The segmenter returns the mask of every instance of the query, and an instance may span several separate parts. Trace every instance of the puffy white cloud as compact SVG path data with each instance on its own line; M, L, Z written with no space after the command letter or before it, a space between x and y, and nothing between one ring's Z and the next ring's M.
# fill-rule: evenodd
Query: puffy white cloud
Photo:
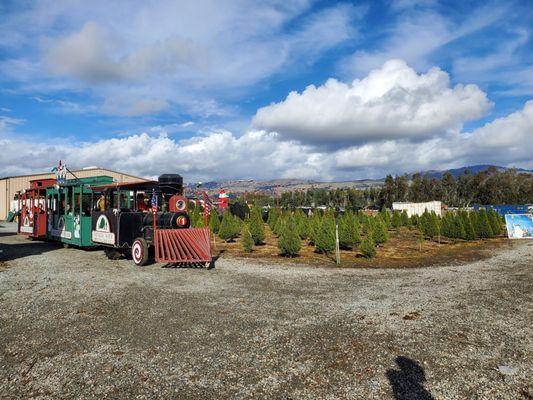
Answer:
M0 147L3 151L0 161L0 175L12 175L47 170L57 163L58 158L64 160L73 168L96 165L144 176L155 176L164 171L175 171L180 173L189 181L231 179L307 178L320 180L378 178L390 173L399 173L438 168L445 168L482 163L529 168L533 168L533 101L529 101L519 110L505 117L497 119L469 133L452 132L443 136L417 142L401 139L389 140L350 146L334 151L320 150L315 147L284 139L274 132L252 130L239 137L226 130L213 131L197 135L189 139L176 140L166 134L163 127L157 127L155 136L145 133L100 140L92 143L66 144L63 140L57 139L35 146L33 141L12 137L8 131L0 136Z
M309 86L301 93L291 92L284 101L259 109L252 121L255 127L279 132L288 137L311 143L360 143L366 141L409 138L421 139L445 132L458 130L465 121L477 119L485 114L491 105L484 92L475 85L457 85L451 88L447 73L437 68L432 68L425 74L418 74L402 60L389 60L379 69L373 70L362 80L355 79L351 84L346 84L335 79L330 79L321 87Z

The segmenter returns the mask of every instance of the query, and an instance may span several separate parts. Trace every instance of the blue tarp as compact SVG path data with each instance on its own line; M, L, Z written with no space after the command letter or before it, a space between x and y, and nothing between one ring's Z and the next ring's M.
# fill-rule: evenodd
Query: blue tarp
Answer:
M480 209L485 209L487 210L491 208L495 210L502 216L509 214L525 214L529 212L531 207L533 210L533 205L473 205L474 210L477 211Z

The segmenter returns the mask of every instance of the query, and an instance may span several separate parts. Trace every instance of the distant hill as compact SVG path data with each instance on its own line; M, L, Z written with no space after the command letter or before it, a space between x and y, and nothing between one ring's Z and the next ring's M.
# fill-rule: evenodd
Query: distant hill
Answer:
M475 174L480 172L485 171L491 167L494 167L500 172L507 170L511 168L490 165L484 164L479 165L467 166L453 169L445 170L431 170L420 172L423 175L428 174L432 177L439 179L444 175L444 173L449 171L454 177L458 177L458 176L463 174L467 169L471 174ZM533 171L519 168L517 168L517 171L527 173L533 173Z
M261 192L267 194L274 194L289 191L307 190L312 188L331 189L362 189L381 187L384 183L384 179L366 179L347 181L323 182L311 180L297 179L292 179L256 180L252 179L244 180L231 180L203 182L201 186L203 189L211 193L216 193L223 187L229 194L237 194L247 192ZM446 170L436 170L420 171L422 175L427 174L440 180L447 170L455 177L463 174L465 170L469 170L473 174L486 170L492 165L475 165ZM509 169L505 167L495 166L499 172ZM528 173L533 173L533 171L522 169L517 169L518 171ZM191 188L196 185L190 182L187 186ZM413 173L408 176L412 177Z

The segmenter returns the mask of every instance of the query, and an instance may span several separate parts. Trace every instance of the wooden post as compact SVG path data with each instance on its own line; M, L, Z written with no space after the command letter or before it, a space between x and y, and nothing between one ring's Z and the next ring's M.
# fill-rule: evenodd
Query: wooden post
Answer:
M336 264L339 265L340 265L340 247L339 243L338 224L336 220L335 222L335 235L336 245L335 249L336 253Z

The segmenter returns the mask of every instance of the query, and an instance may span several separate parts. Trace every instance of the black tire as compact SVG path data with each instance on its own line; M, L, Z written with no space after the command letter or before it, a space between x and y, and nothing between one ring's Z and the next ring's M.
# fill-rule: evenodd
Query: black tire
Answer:
M117 250L113 248L109 248L105 247L104 250L106 257L111 260L117 260L121 257L121 253Z
M145 239L141 237L135 239L132 245L131 253L133 262L138 266L143 266L147 264L149 259L149 250L148 245Z

